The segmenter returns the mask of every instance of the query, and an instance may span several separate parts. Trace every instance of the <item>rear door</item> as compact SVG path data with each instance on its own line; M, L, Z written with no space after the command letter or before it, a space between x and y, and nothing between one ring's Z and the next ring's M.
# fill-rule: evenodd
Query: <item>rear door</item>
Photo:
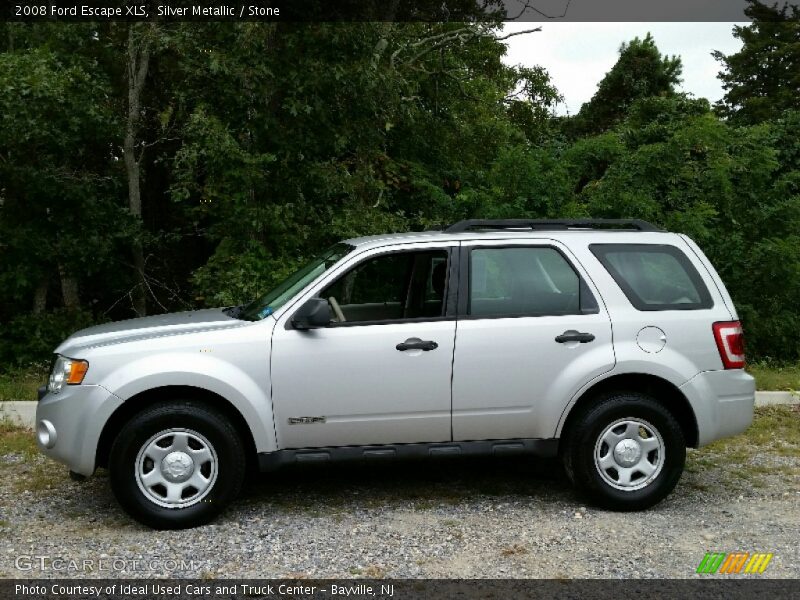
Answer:
M571 253L556 240L480 240L461 243L458 318L453 373L453 437L454 441L521 438L552 438L565 405L583 384L614 367L611 322L595 288Z

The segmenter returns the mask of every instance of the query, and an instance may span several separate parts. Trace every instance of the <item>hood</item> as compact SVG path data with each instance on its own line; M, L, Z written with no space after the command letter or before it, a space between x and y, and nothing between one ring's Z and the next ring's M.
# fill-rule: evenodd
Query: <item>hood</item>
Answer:
M177 335L217 329L224 329L251 324L251 322L235 319L225 314L221 308L200 310L166 314L125 320L98 325L75 332L57 348L54 352L70 354L64 350L74 350L78 349L172 335Z

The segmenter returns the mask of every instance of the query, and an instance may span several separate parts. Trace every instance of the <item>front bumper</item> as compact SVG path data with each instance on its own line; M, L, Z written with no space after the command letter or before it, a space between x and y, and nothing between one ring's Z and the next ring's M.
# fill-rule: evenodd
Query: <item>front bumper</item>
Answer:
M122 404L123 400L100 385L65 386L59 394L46 393L38 403L36 414L37 444L45 455L68 466L71 471L87 476L94 473L97 447L103 427L113 412Z
M698 429L698 446L702 446L719 439L739 434L748 428L752 422L755 399L755 379L740 368L730 370L708 371L700 373L679 387L689 401L694 411Z

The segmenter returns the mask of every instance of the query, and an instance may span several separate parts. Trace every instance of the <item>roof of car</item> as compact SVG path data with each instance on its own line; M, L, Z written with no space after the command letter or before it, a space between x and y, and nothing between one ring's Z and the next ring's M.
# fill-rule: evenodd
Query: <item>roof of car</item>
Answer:
M473 230L460 232L432 231L380 234L349 239L343 242L357 247L376 246L399 243L463 241L481 239L518 239L522 238L539 239L562 239L566 237L589 237L594 240L601 239L609 241L617 241L650 243L653 235L661 237L669 232L640 232L635 230L601 229L522 230L515 229L505 229L501 230Z

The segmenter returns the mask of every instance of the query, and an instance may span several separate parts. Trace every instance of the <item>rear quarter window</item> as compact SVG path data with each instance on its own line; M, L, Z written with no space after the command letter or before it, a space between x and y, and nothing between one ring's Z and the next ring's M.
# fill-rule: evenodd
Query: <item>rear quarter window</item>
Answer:
M590 249L620 287L633 306L641 311L684 310L707 309L713 307L713 301L703 280L689 259L679 248L669 245L641 244L591 244Z

